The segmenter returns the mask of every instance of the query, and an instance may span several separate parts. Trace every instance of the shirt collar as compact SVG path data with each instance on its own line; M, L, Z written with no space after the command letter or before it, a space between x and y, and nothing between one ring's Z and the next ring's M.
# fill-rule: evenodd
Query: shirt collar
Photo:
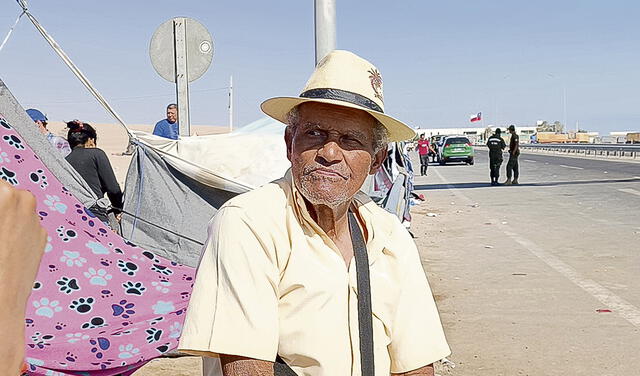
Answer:
M380 220L379 215L375 213L381 209L364 192L359 191L352 200L357 209L358 215L361 220L361 224L366 228L366 244L369 255L369 263L372 264L378 256L387 245L390 238L391 232L390 226ZM306 227L323 238L326 244L334 248L335 244L313 219L307 208L306 203L302 195L295 185L290 168L285 174L284 179L288 186L289 190L289 203L292 207L301 226Z

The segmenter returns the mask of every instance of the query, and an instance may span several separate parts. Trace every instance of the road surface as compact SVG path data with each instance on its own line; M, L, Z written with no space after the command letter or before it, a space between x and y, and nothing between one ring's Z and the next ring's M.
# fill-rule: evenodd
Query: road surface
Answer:
M520 186L490 186L487 152L477 151L475 166L460 165L430 166L426 177L416 176L415 189L426 196L427 202L415 207L412 231L416 237L438 304L453 353L451 358L458 366L442 374L477 376L518 375L640 375L640 238L640 163L606 161L527 153L520 156ZM499 181L505 181L506 156Z

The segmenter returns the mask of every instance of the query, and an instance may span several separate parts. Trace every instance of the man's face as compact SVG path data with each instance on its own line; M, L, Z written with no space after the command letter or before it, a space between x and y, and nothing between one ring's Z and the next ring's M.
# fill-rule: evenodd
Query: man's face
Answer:
M175 123L177 120L177 108L168 108L166 114L167 119L169 123Z
M41 133L46 135L48 132L47 128L46 127L47 123L40 120L35 121L35 122L38 126L39 129Z
M424 134L421 134L420 136L420 140L424 140L425 138Z
M289 126L285 135L287 147L287 156L292 164L292 173L295 184L305 198L314 205L324 205L334 208L349 201L358 191L369 174L373 174L382 163L386 155L386 149L374 153L374 133L375 119L363 111L319 103L306 103L299 106L298 126L293 130Z

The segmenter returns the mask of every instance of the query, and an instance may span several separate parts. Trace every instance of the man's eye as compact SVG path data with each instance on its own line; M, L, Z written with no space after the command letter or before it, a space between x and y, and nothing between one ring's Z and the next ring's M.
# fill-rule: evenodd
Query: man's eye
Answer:
M309 130L307 133L308 135L316 137L322 136L322 132L317 130Z
M345 142L351 145L362 145L362 143L358 138L352 137L346 137L342 140Z

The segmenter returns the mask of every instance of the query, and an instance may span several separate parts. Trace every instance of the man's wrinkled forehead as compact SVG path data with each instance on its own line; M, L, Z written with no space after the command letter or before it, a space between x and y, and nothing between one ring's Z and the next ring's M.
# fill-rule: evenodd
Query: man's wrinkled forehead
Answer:
M325 104L313 103L306 103L298 106L298 126L307 130L312 129L319 129L327 131L335 131L344 134L357 135L364 138L372 136L375 123L375 119L370 115L364 111Z

